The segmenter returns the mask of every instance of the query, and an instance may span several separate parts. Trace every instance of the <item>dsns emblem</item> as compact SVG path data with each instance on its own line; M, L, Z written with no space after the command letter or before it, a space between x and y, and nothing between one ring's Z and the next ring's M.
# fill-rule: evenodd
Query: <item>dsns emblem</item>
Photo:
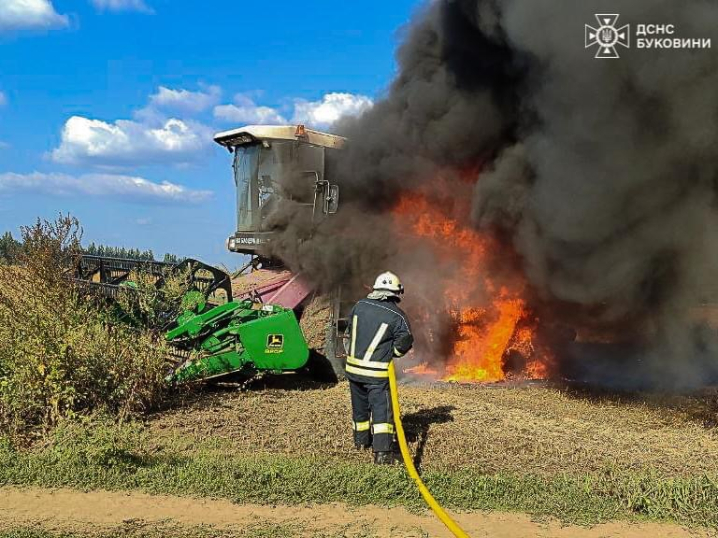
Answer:
M600 59L613 58L619 58L617 46L630 47L630 25L625 25L621 27L617 26L619 14L598 14L595 16L598 23L598 27L593 27L587 24L585 26L585 47L588 48L596 46L597 50L595 57Z

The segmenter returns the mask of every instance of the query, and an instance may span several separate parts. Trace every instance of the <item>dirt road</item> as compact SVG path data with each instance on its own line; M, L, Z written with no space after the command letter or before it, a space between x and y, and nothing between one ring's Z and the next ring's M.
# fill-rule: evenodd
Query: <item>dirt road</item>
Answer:
M429 514L416 515L400 508L363 507L354 509L343 505L296 506L292 507L279 506L237 505L225 500L199 499L149 495L140 493L96 491L82 492L64 489L55 489L0 487L0 529L39 524L50 530L86 532L90 529L105 530L115 528L129 521L163 525L169 522L189 527L209 526L218 530L240 530L259 525L290 525L302 536L339 533L360 529L381 537L413 537L428 536L439 538L451 536L438 521ZM640 537L691 538L712 536L706 531L690 531L673 525L611 523L590 528L562 526L557 522L534 522L527 515L500 513L468 513L457 515L456 519L473 538L636 538Z

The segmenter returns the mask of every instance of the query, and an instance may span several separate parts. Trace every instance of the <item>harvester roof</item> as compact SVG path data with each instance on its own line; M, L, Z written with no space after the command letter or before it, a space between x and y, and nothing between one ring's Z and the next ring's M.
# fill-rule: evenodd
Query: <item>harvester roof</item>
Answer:
M265 140L295 140L319 146L330 148L341 148L347 140L343 137L305 128L304 125L249 125L236 129L218 133L214 137L215 142L229 149L239 146Z

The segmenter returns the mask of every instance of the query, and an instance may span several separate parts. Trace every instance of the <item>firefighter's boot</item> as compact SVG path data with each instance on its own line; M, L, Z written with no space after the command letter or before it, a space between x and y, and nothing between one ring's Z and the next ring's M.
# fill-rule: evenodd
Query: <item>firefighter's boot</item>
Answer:
M377 465L392 465L394 462L394 456L393 452L374 452L374 463Z

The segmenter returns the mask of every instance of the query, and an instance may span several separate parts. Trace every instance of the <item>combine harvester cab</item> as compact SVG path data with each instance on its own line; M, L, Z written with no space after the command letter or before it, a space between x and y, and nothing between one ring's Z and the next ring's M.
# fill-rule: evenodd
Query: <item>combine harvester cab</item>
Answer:
M230 251L262 258L263 247L271 241L273 232L269 226L269 221L280 199L287 197L282 187L292 183L304 183L295 194L301 197L315 220L321 219L338 211L339 187L330 183L326 175L326 169L328 152L341 150L346 141L343 137L308 129L303 126L261 126L251 125L237 129L216 134L214 140L233 154L234 181L237 189L237 231L227 239L227 246ZM263 262L272 262L263 258Z
M316 303L320 302L327 313L325 326L318 337L305 334L312 349L312 362L315 369L332 377L340 378L344 377L341 337L345 324L339 290L329 296L317 296L302 275L293 274L282 261L266 256L267 248L273 239L273 232L270 225L271 219L281 200L290 196L282 186L293 185L293 200L301 203L315 223L329 217L338 211L339 187L331 183L327 173L327 157L333 152L340 151L347 140L342 137L309 129L302 125L290 126L250 126L215 134L214 141L232 153L234 178L237 194L237 229L227 240L227 250L248 256L248 263L233 281L234 300L250 299L261 303L277 305L293 310L306 329L308 310L316 311ZM318 332L316 326L312 333Z

